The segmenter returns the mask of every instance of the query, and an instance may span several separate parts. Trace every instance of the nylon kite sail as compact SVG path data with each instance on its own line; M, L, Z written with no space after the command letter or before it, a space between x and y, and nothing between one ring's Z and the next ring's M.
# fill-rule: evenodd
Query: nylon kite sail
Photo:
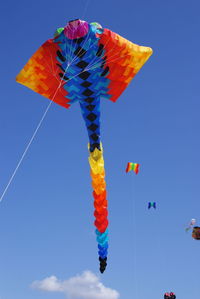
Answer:
M64 28L58 28L55 33L53 38L46 41L33 55L18 75L15 80L36 92L46 97L52 101L68 109L74 102L79 102L83 118L88 132L89 140L89 160L92 182L95 212L94 213L100 265L100 270L102 274L107 266L108 243L108 208L103 153L103 149L100 138L100 103L103 98L116 102L119 97L134 77L152 54L152 49L134 44L117 34L108 29L104 29L97 23L90 23L79 19L68 22Z

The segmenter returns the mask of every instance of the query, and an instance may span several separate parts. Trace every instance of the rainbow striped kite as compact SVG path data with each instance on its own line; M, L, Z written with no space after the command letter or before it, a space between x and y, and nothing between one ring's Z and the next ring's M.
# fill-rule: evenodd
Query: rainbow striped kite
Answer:
M96 237L98 244L98 251L101 274L105 271L107 265L108 243L108 209L103 152L103 149L100 137L100 116L101 112L100 105L102 99L109 100L116 102L119 97L128 85L152 54L152 48L140 46L129 41L108 29L102 28L100 24L96 23L90 23L77 19L69 22L62 28L58 28L54 35L54 38L47 40L33 55L18 75L16 81L24 85L54 102L66 108L77 102L79 103L84 121L88 132L89 142L89 160L93 191L94 205L95 210L94 215L95 219L94 224L96 228ZM139 164L129 163L134 166L133 170L137 173ZM65 130L72 131L73 125Z
M139 168L140 164L136 163L128 162L127 165L126 169L126 173L131 172L129 171L134 171L137 175L139 171Z

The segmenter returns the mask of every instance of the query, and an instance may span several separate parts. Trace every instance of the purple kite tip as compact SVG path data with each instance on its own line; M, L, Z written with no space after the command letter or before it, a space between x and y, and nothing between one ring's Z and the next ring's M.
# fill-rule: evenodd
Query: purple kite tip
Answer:
M77 20L73 20L69 22L68 22L64 29L64 33L67 38L71 39L71 40L80 38L84 36L88 33L89 27L87 22L79 19L75 19Z

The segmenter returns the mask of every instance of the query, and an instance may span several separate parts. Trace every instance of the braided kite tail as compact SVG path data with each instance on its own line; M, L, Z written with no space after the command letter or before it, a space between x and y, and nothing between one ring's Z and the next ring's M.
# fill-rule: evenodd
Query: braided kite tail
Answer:
M105 172L104 168L103 149L101 144L101 150L95 148L94 152L90 152L89 161L90 166L91 170L92 185L93 189L94 205L95 210L94 212L95 220L94 224L96 227L96 231L98 246L98 250L100 265L100 271L102 274L105 270L107 265L108 243L108 218L107 220L108 212L107 208L108 204L106 197L106 191Z

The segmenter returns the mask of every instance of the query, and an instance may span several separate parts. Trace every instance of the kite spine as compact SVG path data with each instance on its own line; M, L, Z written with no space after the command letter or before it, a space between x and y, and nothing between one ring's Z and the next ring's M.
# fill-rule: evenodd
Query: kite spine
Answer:
M107 231L108 223L108 218L107 220L108 212L107 208L108 204L106 197L106 189L105 174L103 154L103 149L101 144L101 151L97 148L92 152L90 152L89 160L90 168L90 172L92 180L93 193L94 201L94 206L95 210L94 212L95 220L94 224L96 227L96 237L98 244L98 250L100 265L100 271L102 274L105 270L107 265L108 237L108 229Z

